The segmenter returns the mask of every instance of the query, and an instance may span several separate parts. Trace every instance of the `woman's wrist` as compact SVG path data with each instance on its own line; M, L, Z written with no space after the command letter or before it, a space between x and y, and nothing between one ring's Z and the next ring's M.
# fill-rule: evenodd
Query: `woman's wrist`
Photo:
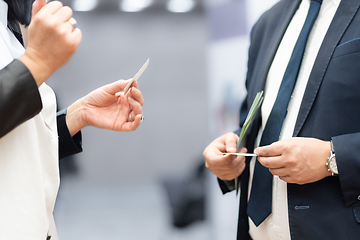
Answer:
M85 110L86 109L85 104L85 99L81 98L68 107L67 111L66 120L67 126L71 135L72 136L73 136L83 128L87 126Z
M42 64L40 60L41 59L35 59L32 55L27 52L24 53L26 54L24 54L17 59L22 62L28 69L32 75L38 87L44 82L52 75L53 71L52 71L48 68L46 64Z

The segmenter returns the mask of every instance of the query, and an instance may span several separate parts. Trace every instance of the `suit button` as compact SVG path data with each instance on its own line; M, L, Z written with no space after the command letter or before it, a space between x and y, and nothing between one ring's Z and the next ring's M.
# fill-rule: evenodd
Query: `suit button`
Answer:
M360 202L360 196L359 194L358 199Z

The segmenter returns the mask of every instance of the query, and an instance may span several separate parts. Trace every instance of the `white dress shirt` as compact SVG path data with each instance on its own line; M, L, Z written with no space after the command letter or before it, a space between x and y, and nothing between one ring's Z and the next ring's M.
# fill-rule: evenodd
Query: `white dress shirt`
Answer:
M52 214L58 190L59 182L58 155L58 138L56 122L56 101L54 93L51 88L44 83L39 88L43 106L42 111L37 115L19 126L0 139L0 239L5 240L9 239L14 240L45 240L51 224L53 220ZM7 4L2 0L0 0L0 71L15 59L21 56L25 50L12 33L7 27Z
M321 45L324 38L341 0L323 0L323 2L318 16L310 33L296 84L288 106L288 112L284 121L279 139L284 140L292 137L296 121L309 76ZM261 109L262 121L262 126L257 139L257 147L259 144L261 135L276 99L279 88L288 63L300 32L305 21L310 4L310 0L303 0L292 19L285 33L277 51L271 66L266 80L264 101ZM253 223L249 217L250 233L253 240L291 240L290 233L288 215L287 188L287 183L283 181L274 175L273 179L272 212L264 222L257 227ZM249 197L251 188L255 159L251 159L250 168Z

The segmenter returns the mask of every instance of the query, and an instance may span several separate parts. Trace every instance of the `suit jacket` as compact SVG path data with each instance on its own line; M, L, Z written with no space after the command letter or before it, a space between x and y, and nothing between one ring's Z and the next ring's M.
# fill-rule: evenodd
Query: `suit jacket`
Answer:
M360 15L359 10L360 0L342 0L322 44L310 75L299 112L293 135L295 137L311 137L329 141L333 139L339 173L337 177L327 177L317 182L303 185L288 184L288 208L291 239L296 240L335 239L360 240L360 93ZM287 27L299 5L301 0L281 0L261 17L252 29L251 36L246 84L248 94L241 108L240 115L242 124L257 92L263 90L268 72L278 47ZM238 239L249 239L248 230L248 218L246 214L249 170L248 165L240 178L241 192L239 220ZM253 152L255 139L261 124L260 112L255 120L247 137L247 149ZM222 192L229 191L221 181Z
M38 88L31 74L24 64L21 61L15 60L0 71L0 138L2 137L19 125L33 117L40 112L42 108L42 104ZM57 121L59 140L59 159L63 158L82 151L81 144L81 131L71 138L71 136L68 130L65 119L66 115L66 109L58 112Z

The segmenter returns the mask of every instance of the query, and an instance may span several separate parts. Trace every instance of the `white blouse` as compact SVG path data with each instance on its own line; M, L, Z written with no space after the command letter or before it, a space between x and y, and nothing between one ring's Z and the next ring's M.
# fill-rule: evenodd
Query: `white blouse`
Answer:
M59 186L58 151L58 138L56 122L56 102L55 95L51 88L44 83L39 88L43 106L42 111L37 115L19 126L0 139L0 239L26 240L45 240L48 233L50 224L53 220L52 214ZM0 0L0 71L15 59L21 56L25 50L12 33L7 27L7 13L8 5L2 0Z

